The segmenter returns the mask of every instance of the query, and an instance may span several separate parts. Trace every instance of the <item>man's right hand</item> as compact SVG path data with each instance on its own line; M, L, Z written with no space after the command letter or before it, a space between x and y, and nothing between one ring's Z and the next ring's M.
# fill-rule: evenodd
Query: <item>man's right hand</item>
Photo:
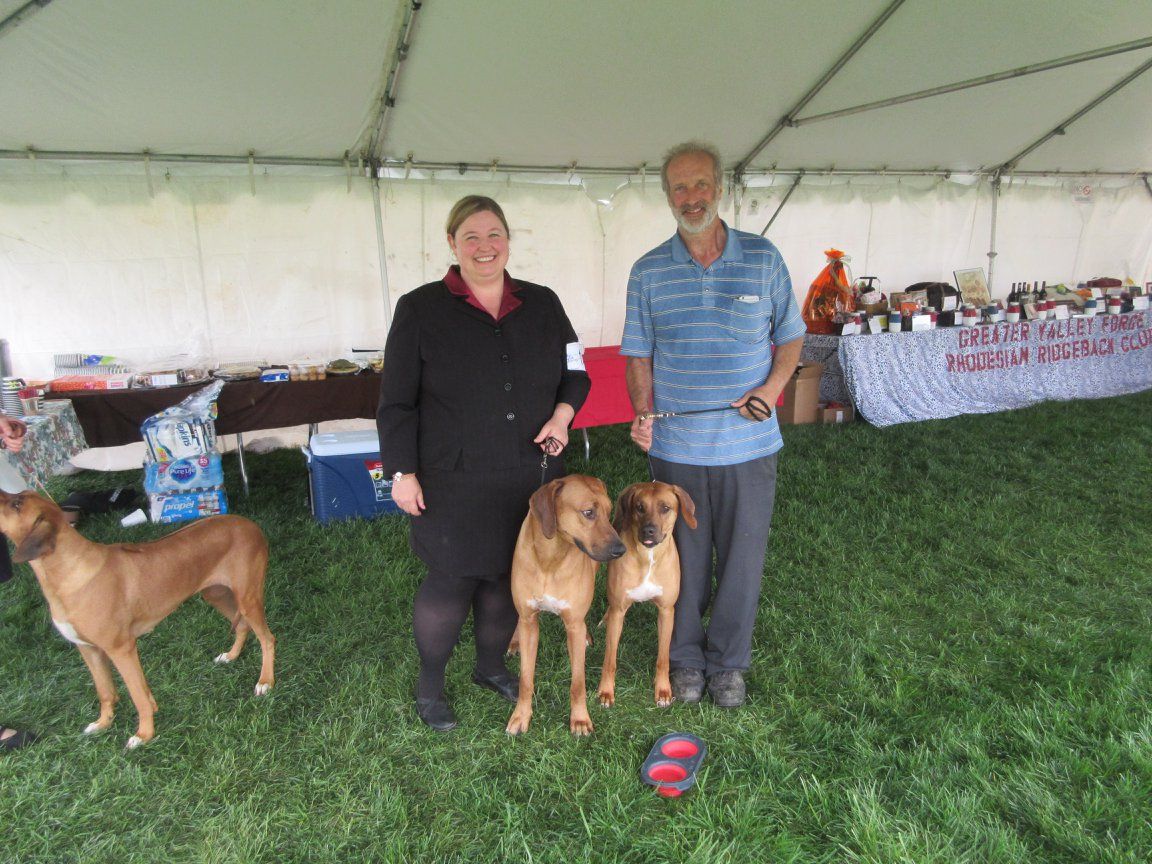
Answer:
M419 516L425 507L421 486L415 474L408 474L393 482L392 489L392 499L402 511L412 516Z
M651 447L652 441L652 420L643 418L640 414L635 416L631 426L631 438L641 450L647 453Z

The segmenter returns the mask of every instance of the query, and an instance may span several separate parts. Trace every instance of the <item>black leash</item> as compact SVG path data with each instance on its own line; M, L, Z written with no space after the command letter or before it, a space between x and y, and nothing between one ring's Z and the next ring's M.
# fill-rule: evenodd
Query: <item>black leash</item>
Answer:
M685 411L646 412L640 415L640 420L648 420L706 414L746 408L756 422L761 422L772 416L771 408L760 398L752 395L739 409L731 406Z

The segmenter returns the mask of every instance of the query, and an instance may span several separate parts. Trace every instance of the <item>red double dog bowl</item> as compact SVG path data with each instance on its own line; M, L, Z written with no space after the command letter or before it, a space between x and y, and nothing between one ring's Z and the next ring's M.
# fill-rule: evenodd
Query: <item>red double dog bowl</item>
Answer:
M644 782L655 787L658 794L667 797L677 797L695 784L697 770L708 750L700 738L689 733L674 732L664 735L655 743L641 768L641 777Z

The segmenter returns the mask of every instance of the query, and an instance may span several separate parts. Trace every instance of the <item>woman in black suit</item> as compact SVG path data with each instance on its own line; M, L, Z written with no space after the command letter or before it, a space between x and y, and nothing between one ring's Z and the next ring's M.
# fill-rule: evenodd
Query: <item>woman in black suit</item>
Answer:
M443 732L457 723L444 691L445 667L471 609L477 646L473 681L515 702L519 680L505 668L504 653L518 621L510 590L510 567L516 539L531 495L541 484L564 474L562 452L568 441L568 427L590 390L580 343L556 295L549 288L511 278L505 270L511 234L500 206L488 197L468 196L455 203L447 222L447 241L458 261L443 277L400 298L386 345L377 422L383 466L393 479L392 498L410 518L410 545L428 569L414 601L414 631L420 662L416 712L426 724Z

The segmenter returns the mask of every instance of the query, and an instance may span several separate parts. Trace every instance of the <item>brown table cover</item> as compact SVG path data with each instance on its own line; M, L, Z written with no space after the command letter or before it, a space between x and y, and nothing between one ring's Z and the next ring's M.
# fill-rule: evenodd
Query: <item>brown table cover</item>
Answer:
M333 376L317 381L260 382L256 380L225 383L218 399L217 435L287 427L340 419L374 419L380 391L380 374L363 372L357 375ZM141 441L140 426L146 418L177 403L206 384L199 384L164 388L111 391L83 391L44 394L47 399L70 399L78 417L89 447L116 446Z

